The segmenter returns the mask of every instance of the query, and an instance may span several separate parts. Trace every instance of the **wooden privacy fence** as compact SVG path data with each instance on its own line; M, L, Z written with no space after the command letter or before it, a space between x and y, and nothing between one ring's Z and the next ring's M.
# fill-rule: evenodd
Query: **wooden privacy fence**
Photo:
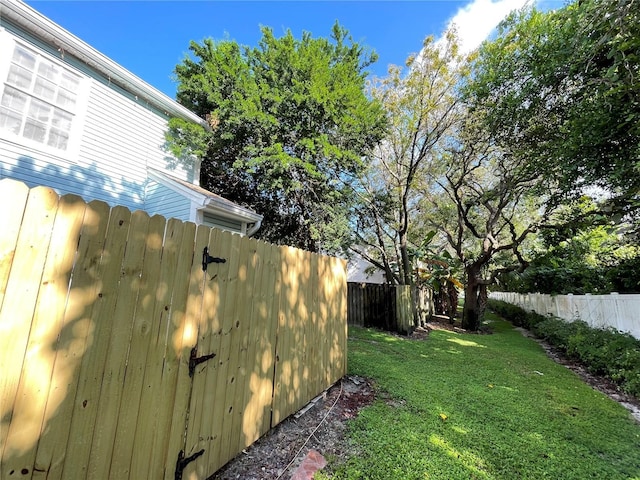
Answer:
M398 285L355 283L348 284L348 324L353 325L378 328L385 330L407 334L414 326L411 301L411 286Z
M280 247L213 229L116 207L112 209L102 202L86 203L76 196L60 197L48 188L27 189L23 184L2 179L0 191L0 478L95 479L204 479L271 428L346 374L346 262L286 247ZM203 272L203 251L206 246L211 256L225 259L225 263L210 263Z

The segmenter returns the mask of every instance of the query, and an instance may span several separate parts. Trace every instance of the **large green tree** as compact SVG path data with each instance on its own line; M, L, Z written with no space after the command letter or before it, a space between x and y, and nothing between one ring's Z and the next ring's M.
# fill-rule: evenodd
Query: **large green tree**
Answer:
M421 187L422 196L420 206L422 213L421 223L425 231L438 231L444 240L444 245L459 261L464 271L464 301L462 321L463 328L476 330L480 328L487 297L487 289L501 274L526 268L528 261L527 245L531 236L549 220L553 210L545 202L546 198L531 194L542 179L541 175L531 174L523 163L509 152L492 144L482 130L477 130L470 115L461 127L440 160L442 167L425 180Z
M378 142L384 132L385 118L379 103L368 98L364 92L368 66L377 59L375 53L353 41L345 29L336 24L330 38L313 38L309 32L296 39L290 31L277 39L270 28L262 27L262 37L257 47L249 48L228 40L216 42L210 39L191 43L191 52L175 70L178 86L177 98L179 102L205 119L211 127L207 130L179 119L171 119L168 138L173 152L181 157L198 156L202 161L200 184L224 197L255 209L266 217L258 237L277 243L284 243L315 251L337 249L350 232L348 213L353 201L352 179L364 168L363 158Z
M474 330L480 327L483 300L486 296L486 288L500 273L524 268L527 262L523 250L527 239L547 217L542 198L529 194L543 176L532 173L524 162L507 150L496 145L482 122L478 120L480 109L471 115L459 92L470 76L468 57L459 54L455 32L451 31L440 41L426 40L420 55L410 59L407 71L392 67L388 77L373 83L370 94L381 101L387 114L389 127L387 134L374 153L359 190L363 198L359 211L358 233L361 245L367 245L368 259L385 270L389 279L400 284L412 284L415 280L415 265L422 265L425 274L429 265L437 263L449 269L456 263L464 270L465 288L463 327Z
M527 247L533 233L543 231L560 233L571 226L606 215L618 219L638 208L640 124L638 69L639 13L633 1L584 0L556 11L543 13L531 8L513 13L500 27L497 38L484 44L472 66L472 76L461 89L468 119L452 144L446 172L425 190L425 210L430 207L430 214L426 218L427 229L438 228L463 263L466 272L465 299L463 322L468 328L477 328L482 315L482 302L487 288L500 274L527 267L532 251ZM566 217L557 215L565 202L578 198L592 187L599 187L604 198L598 210Z
M534 292L550 294L600 294L615 291L622 293L637 293L640 286L640 278L637 273L640 262L640 250L636 237L630 233L629 224L617 225L598 212L602 209L590 198L584 197L563 207L556 216L556 228L549 228L541 231L530 264L524 272L512 272L499 278L501 289L523 293ZM569 224L561 224L562 218L573 219Z
M382 142L372 151L368 168L361 177L358 189L361 199L357 213L358 246L365 248L362 253L369 261L385 270L387 278L392 283L411 285L415 281L414 268L416 247L422 243L422 238L417 238L414 227L419 223L419 203L420 191L416 188L436 165L454 125L461 120L457 90L462 78L468 73L466 57L459 52L456 34L452 29L437 43L432 37L425 38L420 54L409 58L406 69L394 66L390 68L388 76L371 81L369 94L383 105L388 119L388 131Z
M514 154L526 159L530 169L543 173L563 187L557 192L564 198L581 196L587 187L597 186L604 189L611 198L610 205L624 211L638 207L640 152L640 6L636 0L579 0L555 11L543 12L531 9L513 13L501 25L496 39L484 44L474 65L474 80L467 91L469 101L484 113L484 122L497 144L507 146Z

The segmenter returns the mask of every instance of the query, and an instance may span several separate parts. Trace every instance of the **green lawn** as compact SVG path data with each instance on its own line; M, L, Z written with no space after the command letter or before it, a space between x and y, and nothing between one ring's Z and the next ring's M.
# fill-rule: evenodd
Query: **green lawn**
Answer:
M549 359L537 343L524 337L507 323L490 316L492 335L468 335L435 330L427 340L411 340L361 328L349 328L349 373L373 378L379 392L379 401L363 410L350 425L349 435L359 451L344 465L332 465L323 478L347 479L581 479L640 479L640 428L625 409L582 382L578 376Z

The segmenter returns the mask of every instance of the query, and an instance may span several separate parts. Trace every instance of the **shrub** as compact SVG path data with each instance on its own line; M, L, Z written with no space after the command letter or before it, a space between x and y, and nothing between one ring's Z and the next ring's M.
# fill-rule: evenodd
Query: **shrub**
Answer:
M493 300L490 299L488 304L490 309L499 315L509 320L512 324L526 328L531 329L536 325L546 320L549 317L532 312L528 312L520 307L503 301Z
M525 323L524 327L530 330L534 330L538 325L548 320L550 317L533 312L527 312L525 319Z
M488 307L497 314L508 320L512 323L517 326L524 326L524 318L527 312L521 308L517 306L503 301L493 300L489 299L488 303Z
M588 328L587 324L579 321L569 322L563 320L556 317L548 317L542 322L536 325L532 330L536 336L540 337L559 348L570 356L569 351L569 346L571 342L571 338L579 334L585 327ZM580 357L571 357L578 359Z
M606 331L597 331L590 328L585 324L585 326L576 330L568 339L566 351L569 357L577 359L587 367L590 372L599 375L607 375L607 355L605 355L605 347L607 343L606 335Z
M617 358L617 362L609 367L609 375L612 380L621 386L622 390L637 397L640 397L640 349L637 345L635 348L631 348L625 349L623 353Z

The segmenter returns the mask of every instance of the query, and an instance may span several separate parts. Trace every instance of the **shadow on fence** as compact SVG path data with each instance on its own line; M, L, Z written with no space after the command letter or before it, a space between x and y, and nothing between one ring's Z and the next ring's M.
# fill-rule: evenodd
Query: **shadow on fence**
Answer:
M23 184L7 179L0 181L0 354L0 478L147 479L206 478L256 439L346 374L346 262L287 247L279 247L214 229L117 207L111 209L103 202L86 203L74 195L59 197L53 190L40 187L30 190ZM203 248L226 262L203 266Z

